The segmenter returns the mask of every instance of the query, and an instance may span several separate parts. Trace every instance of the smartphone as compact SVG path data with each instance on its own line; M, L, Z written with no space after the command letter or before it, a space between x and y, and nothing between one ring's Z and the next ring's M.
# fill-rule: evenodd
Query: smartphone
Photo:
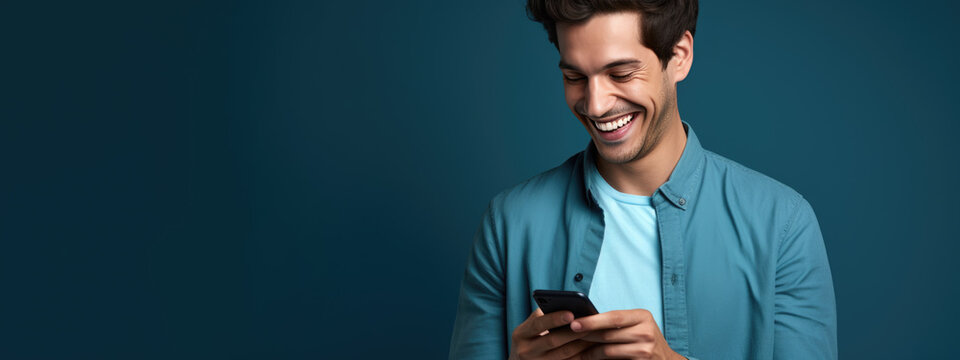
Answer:
M558 311L567 310L572 312L576 318L598 314L598 312L587 296L580 292L572 291L544 290L535 290L532 295L544 314Z

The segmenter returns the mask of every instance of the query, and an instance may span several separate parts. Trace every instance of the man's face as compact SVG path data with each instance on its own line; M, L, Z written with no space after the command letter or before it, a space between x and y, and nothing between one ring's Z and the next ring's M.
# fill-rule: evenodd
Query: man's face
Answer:
M673 116L676 102L675 84L662 69L660 62L653 51L642 44L640 33L640 14L631 12L596 14L583 23L573 24L565 23L557 24L558 46L561 57L560 67L564 77L565 101L590 134L601 157L608 162L618 164L626 163L641 158L650 152L660 140L666 127L667 120Z

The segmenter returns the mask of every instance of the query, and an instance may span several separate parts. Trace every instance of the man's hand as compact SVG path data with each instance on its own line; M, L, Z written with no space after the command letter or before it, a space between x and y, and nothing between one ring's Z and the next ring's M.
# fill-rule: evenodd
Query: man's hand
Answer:
M581 338L590 342L599 343L583 353L576 359L590 360L595 359L660 359L669 360L685 358L672 350L667 343L650 312L643 309L612 311L576 319L570 326L574 333L587 335Z
M568 359L577 355L594 344L579 339L590 334L586 332L574 332L568 329L559 329L555 331L548 331L550 329L569 324L574 320L574 315L569 311L559 311L545 315L538 307L528 318L515 329L512 335L512 347L509 360L544 359Z

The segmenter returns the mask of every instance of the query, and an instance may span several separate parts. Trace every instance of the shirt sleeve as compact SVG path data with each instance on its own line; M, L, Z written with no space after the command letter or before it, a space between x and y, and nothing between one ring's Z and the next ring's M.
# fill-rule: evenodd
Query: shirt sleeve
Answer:
M502 225L491 202L483 218L482 224L475 235L460 290L458 306L449 355L451 359L504 359L508 357L505 311L505 286L502 255Z
M795 212L786 228L779 248L776 273L775 310L774 320L775 324L774 359L837 359L836 305L831 273L824 243L820 228L813 210L809 203L801 197L797 203Z

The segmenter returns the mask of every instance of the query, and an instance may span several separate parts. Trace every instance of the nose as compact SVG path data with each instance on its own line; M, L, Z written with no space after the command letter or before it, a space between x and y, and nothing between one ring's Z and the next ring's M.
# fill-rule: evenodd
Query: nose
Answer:
M587 93L584 98L586 103L583 110L586 115L594 119L603 118L612 109L616 102L616 98L612 93L607 83L600 77L588 78Z

